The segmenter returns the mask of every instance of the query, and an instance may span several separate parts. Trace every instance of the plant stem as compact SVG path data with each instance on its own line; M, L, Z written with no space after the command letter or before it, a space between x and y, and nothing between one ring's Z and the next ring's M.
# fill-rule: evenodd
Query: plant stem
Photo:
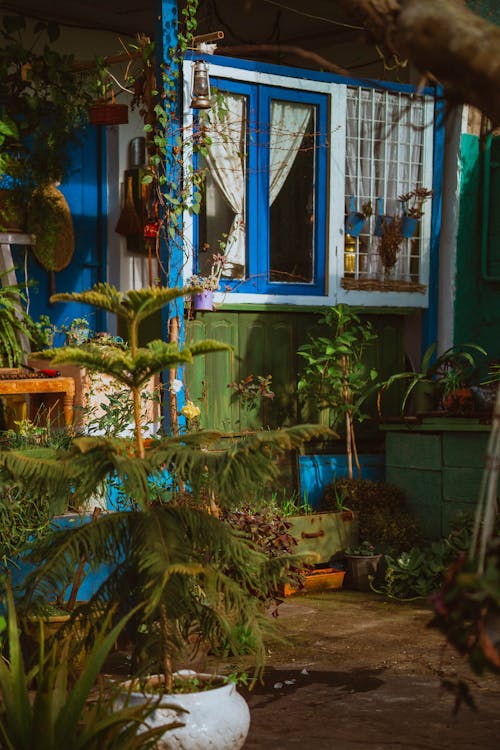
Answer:
M167 648L168 636L168 621L166 607L163 602L160 606L160 627L162 636L161 639L161 661L163 669L165 692L172 692L173 685L172 664L170 655Z

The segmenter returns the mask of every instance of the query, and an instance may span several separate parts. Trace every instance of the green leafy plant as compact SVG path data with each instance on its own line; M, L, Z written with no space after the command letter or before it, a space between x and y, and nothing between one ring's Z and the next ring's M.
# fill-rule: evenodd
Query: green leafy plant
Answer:
M72 529L59 530L35 546L27 560L36 567L24 583L26 605L30 607L56 598L72 579L81 559L86 559L91 570L105 564L112 571L88 603L85 611L90 623L98 621L109 602L145 601L140 616L134 619L132 633L143 628L157 644L154 651L168 689L172 678L172 660L194 632L212 646L229 639L232 649L239 649L234 628L239 624L250 630L254 639L257 663L263 663L263 635L270 626L257 592L266 592L271 582L279 580L285 557L268 558L207 510L204 491L228 508L257 485L278 476L277 456L307 440L331 434L325 427L304 425L277 431L264 431L221 448L221 433L202 430L160 439L147 449L144 444L140 411L142 387L157 372L191 362L197 356L228 350L228 346L208 339L181 349L178 344L156 340L141 348L138 344L138 325L149 316L187 292L181 289L151 288L121 293L108 284L99 284L87 292L55 295L53 301L79 301L117 315L127 330L128 350L89 342L83 347L68 346L49 352L54 364L73 364L110 375L131 391L134 439L101 436L76 438L68 451L55 451L41 462L19 452L0 451L0 467L30 486L75 486L80 497L89 497L112 472L117 474L127 495L134 499L135 507L127 512L103 514L92 522ZM166 466L184 486L189 486L198 505L194 508L176 502L171 493L152 493L151 479L163 477Z
M320 408L329 409L331 427L336 430L344 424L349 477L353 478L353 460L359 476L361 470L357 450L355 432L355 423L363 421L366 417L362 410L363 403L374 389L378 373L373 369L368 370L364 362L364 356L369 345L375 341L376 337L369 322L363 322L354 312L344 305L338 305L325 312L320 319L320 325L326 327L326 333L320 333L315 336L309 335L309 342L300 347L298 354L307 362L301 372L298 387L299 393L312 399Z
M147 727L147 719L155 707L153 703L116 710L113 704L113 693L98 694L97 699L91 700L98 676L106 658L130 615L108 632L109 614L91 650L86 656L79 675L73 681L70 672L68 641L55 639L46 652L43 637L40 642L38 662L33 669L25 670L21 642L12 593L7 589L8 615L8 657L0 656L0 741L2 746L11 750L31 750L42 745L48 750L55 750L63 746L69 750L85 748L89 750L134 750L153 748L159 736L168 730L169 725L151 729Z
M359 544L354 546L350 546L346 548L345 553L346 555L355 556L368 557L373 556L379 554L375 545L370 542L365 540Z
M437 390L433 400L438 403L440 396L448 396L455 390L468 384L472 384L478 376L478 364L476 360L476 355L487 356L487 352L479 345L471 343L450 347L436 357L437 342L433 342L426 350L423 356L419 372L407 372L397 373L388 378L381 386L379 397L379 412L381 408L381 396L386 389L401 381L407 381L407 386L402 398L401 412L404 416L408 401L419 384L426 384L431 385Z
M21 365L24 361L26 356L22 341L23 336L28 340L32 338L33 320L26 310L26 296L20 284L4 284L4 280L9 272L0 273L0 314L1 318L0 333L0 366L15 367Z
M62 180L68 166L68 146L77 139L77 135L87 120L87 108L89 93L82 76L75 72L73 56L59 53L54 44L59 36L59 27L53 22L36 21L32 31L23 16L11 14L3 17L0 27L0 74L3 111L4 135L9 137L3 145L1 165L2 173L10 179L8 187L18 194L19 202L24 201L25 205L34 188L42 184ZM12 131L5 134L5 124Z

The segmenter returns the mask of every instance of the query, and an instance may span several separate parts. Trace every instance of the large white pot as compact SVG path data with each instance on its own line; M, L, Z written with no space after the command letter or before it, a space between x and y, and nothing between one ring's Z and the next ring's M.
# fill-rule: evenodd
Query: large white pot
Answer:
M223 685L198 692L166 695L161 703L168 704L169 708L160 706L155 709L146 722L152 728L175 721L184 722L182 727L166 731L156 746L160 750L239 750L243 745L248 733L250 722L250 712L247 704L232 682L225 682ZM115 701L116 708L121 708L125 705L133 706L151 699L151 694L131 691L125 693ZM212 675L196 673L189 670L182 670L178 674L192 677L196 676L202 680L213 679ZM150 682L158 684L160 676L150 677ZM177 712L172 706L178 706L186 711ZM130 690L130 682L123 685L126 690Z

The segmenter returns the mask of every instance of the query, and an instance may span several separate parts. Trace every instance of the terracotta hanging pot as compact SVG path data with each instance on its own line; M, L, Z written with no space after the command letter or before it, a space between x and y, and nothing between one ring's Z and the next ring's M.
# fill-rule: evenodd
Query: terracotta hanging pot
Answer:
M93 125L98 125L107 126L124 124L128 124L128 106L124 104L117 104L113 102L100 102L89 107L89 122Z

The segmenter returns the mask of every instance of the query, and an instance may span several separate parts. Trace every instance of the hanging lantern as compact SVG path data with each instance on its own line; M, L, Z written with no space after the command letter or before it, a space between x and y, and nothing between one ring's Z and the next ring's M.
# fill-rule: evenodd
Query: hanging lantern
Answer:
M207 109L211 108L210 97L210 86L208 68L207 64L201 60L194 61L192 79L191 109Z

